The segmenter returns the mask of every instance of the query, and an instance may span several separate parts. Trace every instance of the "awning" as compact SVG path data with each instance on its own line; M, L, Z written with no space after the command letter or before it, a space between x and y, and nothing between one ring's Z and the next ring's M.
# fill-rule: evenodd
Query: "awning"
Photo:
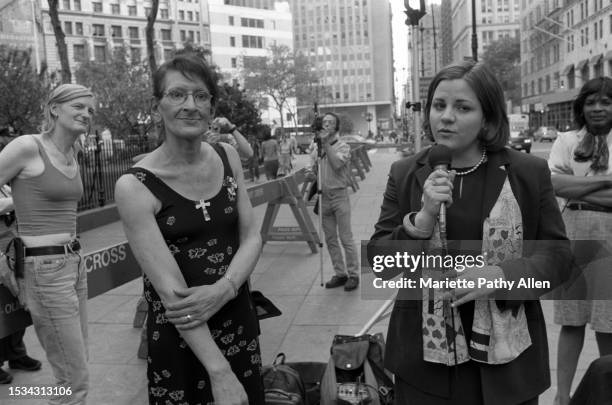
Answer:
M574 68L574 64L569 64L571 65L566 66L561 73L561 76L565 76L569 74Z
M583 69L586 65L588 63L588 59L585 59L577 63L575 69L579 71Z
M604 57L604 60L612 60L612 50L611 50L607 52Z
M590 59L590 63L591 65L595 65L597 64L602 60L603 56L602 54L599 54L594 56Z

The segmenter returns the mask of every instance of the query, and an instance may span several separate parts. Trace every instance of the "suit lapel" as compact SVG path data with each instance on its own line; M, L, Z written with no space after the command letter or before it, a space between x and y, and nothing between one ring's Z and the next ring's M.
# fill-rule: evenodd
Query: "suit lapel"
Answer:
M489 155L486 169L486 179L482 209L482 220L488 217L491 210L495 204L499 196L507 176L506 165L508 162L507 155L503 149L501 152L496 153L492 153Z

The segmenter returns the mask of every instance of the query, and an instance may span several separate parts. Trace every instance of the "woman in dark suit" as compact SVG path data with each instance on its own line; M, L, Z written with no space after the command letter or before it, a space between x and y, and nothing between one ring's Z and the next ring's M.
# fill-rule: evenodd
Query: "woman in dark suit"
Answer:
M380 214L369 248L379 247L395 240L419 240L419 243L404 243L412 253L431 252L442 247L437 216L443 203L447 208L446 228L450 247L459 248L469 241L477 241L478 253L485 253L486 266L468 268L458 274L458 279L500 281L515 281L531 278L550 282L550 288L513 290L490 288L457 288L453 291L423 289L415 301L413 292L403 288L398 293L389 324L385 359L387 368L395 374L395 403L404 405L451 404L491 404L502 405L537 404L538 397L550 384L546 328L538 296L564 281L568 272L569 252L563 222L554 196L546 161L506 148L509 132L503 90L492 72L480 63L465 61L440 70L430 85L425 109L424 130L437 144L451 148L450 170L434 170L428 163L429 149L394 163L391 168ZM414 275L419 278L430 277L431 271L419 269ZM530 241L550 241L554 243L526 242Z

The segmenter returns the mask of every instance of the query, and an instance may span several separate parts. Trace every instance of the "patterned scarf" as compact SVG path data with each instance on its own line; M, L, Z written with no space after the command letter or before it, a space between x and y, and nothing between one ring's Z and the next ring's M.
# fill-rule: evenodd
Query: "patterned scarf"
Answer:
M523 304L515 314L511 311L500 312L494 299L475 300L474 318L470 342L467 343L458 310L451 309L449 301L441 298L444 291L439 289L424 289L423 294L422 324L424 361L439 363L451 366L466 362L471 359L488 364L503 364L512 361L531 345L531 341ZM509 259L522 257L522 219L519 205L514 196L507 177L501 192L489 216L483 223L483 240L482 251L486 256L488 265L495 265ZM429 244L430 249L440 250L441 246L437 224ZM423 269L423 278L439 278L440 269Z
M583 162L592 161L590 167L595 173L608 171L609 153L607 138L608 133L600 134L593 134L585 127L583 129L586 133L576 148L574 154L574 160L577 162Z

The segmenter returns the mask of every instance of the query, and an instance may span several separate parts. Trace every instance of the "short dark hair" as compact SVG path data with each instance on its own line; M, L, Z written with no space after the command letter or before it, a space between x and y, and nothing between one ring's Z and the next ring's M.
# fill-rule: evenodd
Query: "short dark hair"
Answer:
M479 133L479 139L483 147L490 151L502 150L506 145L509 138L509 123L506 111L506 103L501 85L489 68L481 62L476 62L472 60L464 60L464 61L446 66L439 71L430 83L424 113L423 131L432 140L434 140L429 123L430 112L435 91L440 83L445 80L452 80L461 79L465 80L475 93L480 104L487 126L487 133Z
M197 78L203 81L207 87L211 95L211 105L214 109L218 97L217 76L213 69L210 68L204 59L193 53L185 53L176 55L171 59L162 64L153 75L153 96L159 100L163 97L165 83L164 82L166 76L169 71L175 71L179 72L191 80Z
M607 96L612 98L612 78L608 77L599 77L590 80L583 85L578 95L574 101L572 107L574 115L574 121L577 126L577 129L583 128L586 124L583 111L585 102L587 97L593 94L598 94L601 96Z

